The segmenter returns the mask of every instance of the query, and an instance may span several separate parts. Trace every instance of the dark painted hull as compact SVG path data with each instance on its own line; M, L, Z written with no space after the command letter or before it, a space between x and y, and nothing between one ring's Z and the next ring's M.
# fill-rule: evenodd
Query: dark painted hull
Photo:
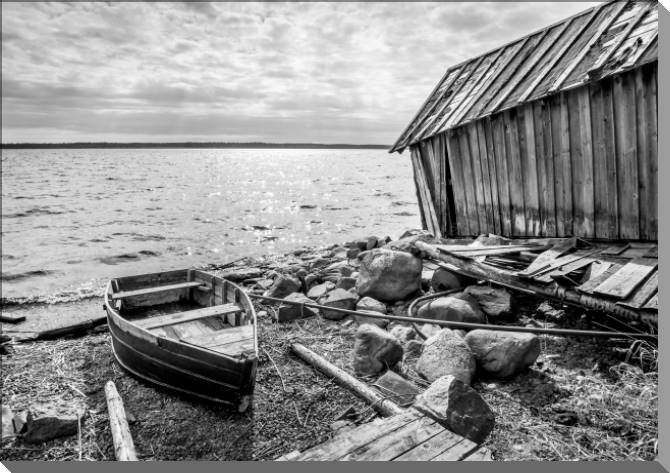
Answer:
M254 388L257 363L257 354L232 357L173 339L155 336L122 317L106 300L107 317L112 340L113 353L117 361L126 371L139 378L162 388L166 388L184 395L197 397L208 401L226 404L244 411L250 403Z

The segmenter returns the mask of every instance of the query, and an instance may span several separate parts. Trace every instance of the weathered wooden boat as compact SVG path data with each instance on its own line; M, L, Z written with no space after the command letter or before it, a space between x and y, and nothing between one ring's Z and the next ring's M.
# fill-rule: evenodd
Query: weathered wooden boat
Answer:
M251 301L241 288L231 282L197 270L187 269L117 278L109 281L104 298L114 355L119 364L130 373L153 384L184 394L234 406L242 413L250 405L253 393L258 356L256 314Z

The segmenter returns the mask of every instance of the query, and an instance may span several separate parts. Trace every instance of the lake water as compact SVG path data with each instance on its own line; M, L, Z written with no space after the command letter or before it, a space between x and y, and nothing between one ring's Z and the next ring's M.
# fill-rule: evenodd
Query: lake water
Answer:
M282 253L306 246L324 246L370 235L398 237L405 229L421 227L409 158L375 150L199 149L126 149L64 150L2 150L2 295L6 302L73 300L97 294L111 277L195 266L224 263L240 257Z

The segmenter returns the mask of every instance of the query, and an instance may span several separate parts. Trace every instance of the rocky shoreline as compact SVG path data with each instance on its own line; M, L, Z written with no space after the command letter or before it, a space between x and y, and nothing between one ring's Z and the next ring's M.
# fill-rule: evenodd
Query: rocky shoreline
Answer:
M483 440L496 460L543 459L653 459L656 453L657 368L621 359L621 348L605 342L486 330L459 331L425 323L415 328L410 323L339 313L337 309L406 316L411 303L422 295L451 290L456 292L417 305L419 318L484 323L577 327L584 323L581 312L477 283L442 270L426 269L413 242L432 240L426 232L410 231L397 240L372 237L319 249L304 249L282 256L244 259L225 269L206 268L247 288L249 292L294 302L277 304L257 300L261 353L253 411L243 416L157 391L128 376L115 365L110 353L108 335L100 330L78 338L13 345L3 357L4 376L3 401L18 417L36 414L36 404L47 400L57 406L80 408L65 436L36 441L25 434L3 440L4 459L101 459L113 456L104 407L103 382L112 378L129 408L140 459L272 459L294 450L303 450L327 439L334 431L370 420L375 413L364 403L290 355L290 344L297 340L361 379L379 383L389 372L399 375L415 389L416 407L443 417L454 431ZM333 310L320 310L294 304L310 301ZM155 450L158 440L178 448ZM637 415L635 422L623 421L633 409ZM478 406L475 417L463 406Z

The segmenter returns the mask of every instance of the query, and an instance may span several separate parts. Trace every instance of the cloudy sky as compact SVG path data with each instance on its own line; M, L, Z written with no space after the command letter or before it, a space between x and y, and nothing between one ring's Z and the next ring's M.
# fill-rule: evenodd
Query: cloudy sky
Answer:
M592 6L597 2L553 3L239 3L2 3L2 142L137 141L246 141L392 144L448 67Z

